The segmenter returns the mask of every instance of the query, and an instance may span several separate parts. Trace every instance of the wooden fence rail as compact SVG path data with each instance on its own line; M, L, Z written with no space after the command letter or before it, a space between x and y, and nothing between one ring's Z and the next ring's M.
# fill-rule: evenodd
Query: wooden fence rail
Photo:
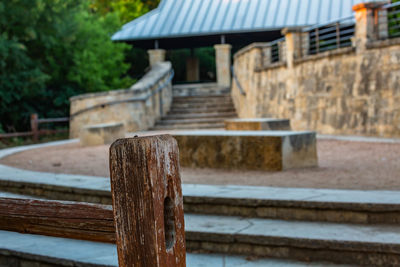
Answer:
M176 140L168 135L157 136L139 137L118 140L110 147L110 163L111 187L113 206L73 202L25 199L0 198L0 230L4 230L77 239L117 243L119 267L186 267L186 255L182 193L179 169L179 153Z
M26 132L20 132L10 133L0 134L0 139L3 139L17 137L21 137L32 136L34 141L37 141L41 135L46 135L58 133L66 132L69 130L67 129L58 129L54 130L48 129L39 129L39 125L45 123L52 123L69 122L69 118L68 117L56 118L45 118L39 119L37 114L31 114L30 120L31 130L32 131Z
M61 201L3 198L0 198L0 229L3 230L60 237L93 241L115 243L115 230L114 226L112 206L108 205L100 205L88 203L84 203Z

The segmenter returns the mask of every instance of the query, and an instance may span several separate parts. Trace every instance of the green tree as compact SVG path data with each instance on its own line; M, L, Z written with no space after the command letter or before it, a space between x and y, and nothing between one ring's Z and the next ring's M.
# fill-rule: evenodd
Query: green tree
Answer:
M128 78L122 78L129 67L124 61L124 53L130 47L122 43L115 44L111 42L110 37L119 27L121 23L117 15L111 13L101 16L90 11L88 2L80 0L8 0L0 2L0 122L6 132L9 127L4 126L14 126L17 130L26 129L28 125L29 113L38 112L40 116L67 116L69 111L69 97L82 93L122 88L129 86L133 82Z
M111 12L116 12L119 14L122 23L126 23L144 14L157 7L159 3L159 0L92 0L91 8L96 12L103 15L107 14Z

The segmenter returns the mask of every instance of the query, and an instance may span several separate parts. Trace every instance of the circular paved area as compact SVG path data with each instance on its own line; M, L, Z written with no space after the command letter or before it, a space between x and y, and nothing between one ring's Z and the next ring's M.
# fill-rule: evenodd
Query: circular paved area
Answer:
M184 183L215 184L234 184L291 187L326 188L355 189L377 189L400 190L400 143L375 143L329 140L318 140L319 168L296 169L280 172L247 171L227 170L199 169L182 168L181 175ZM0 160L0 164L7 165L29 170L70 174L77 174L97 176L109 176L108 155L108 146L82 147L77 143L65 145L35 149L12 155Z

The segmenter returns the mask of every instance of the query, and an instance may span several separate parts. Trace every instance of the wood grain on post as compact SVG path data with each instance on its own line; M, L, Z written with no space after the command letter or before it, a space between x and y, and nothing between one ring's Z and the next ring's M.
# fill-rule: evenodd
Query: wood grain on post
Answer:
M0 229L10 231L61 237L94 241L115 243L115 230L113 220L113 214L111 206L86 203L58 201L23 199L5 198L0 198Z
M119 267L186 267L183 202L179 169L179 153L176 140L168 135L139 137L117 140L110 148L110 164L111 186L118 252Z

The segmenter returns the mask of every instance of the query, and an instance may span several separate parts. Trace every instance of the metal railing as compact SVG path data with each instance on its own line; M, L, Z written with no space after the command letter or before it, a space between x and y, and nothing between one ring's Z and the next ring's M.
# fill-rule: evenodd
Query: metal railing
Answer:
M303 32L308 32L309 37L309 41L308 54L312 55L331 50L352 46L352 39L355 34L355 20L354 16L350 16L326 23L317 25L304 29Z
M270 41L271 51L271 58L270 62L273 63L281 61L283 57L282 53L283 53L282 49L280 48L281 42L283 42L285 41L285 37L278 39L271 42Z
M386 10L387 14L387 24L388 36L389 38L393 38L400 37L400 2L396 2L396 3L389 4L384 6L382 10Z
M232 64L231 69L232 75L235 82L239 90L242 95L246 96L246 93L243 88L238 79L234 70L234 66Z

